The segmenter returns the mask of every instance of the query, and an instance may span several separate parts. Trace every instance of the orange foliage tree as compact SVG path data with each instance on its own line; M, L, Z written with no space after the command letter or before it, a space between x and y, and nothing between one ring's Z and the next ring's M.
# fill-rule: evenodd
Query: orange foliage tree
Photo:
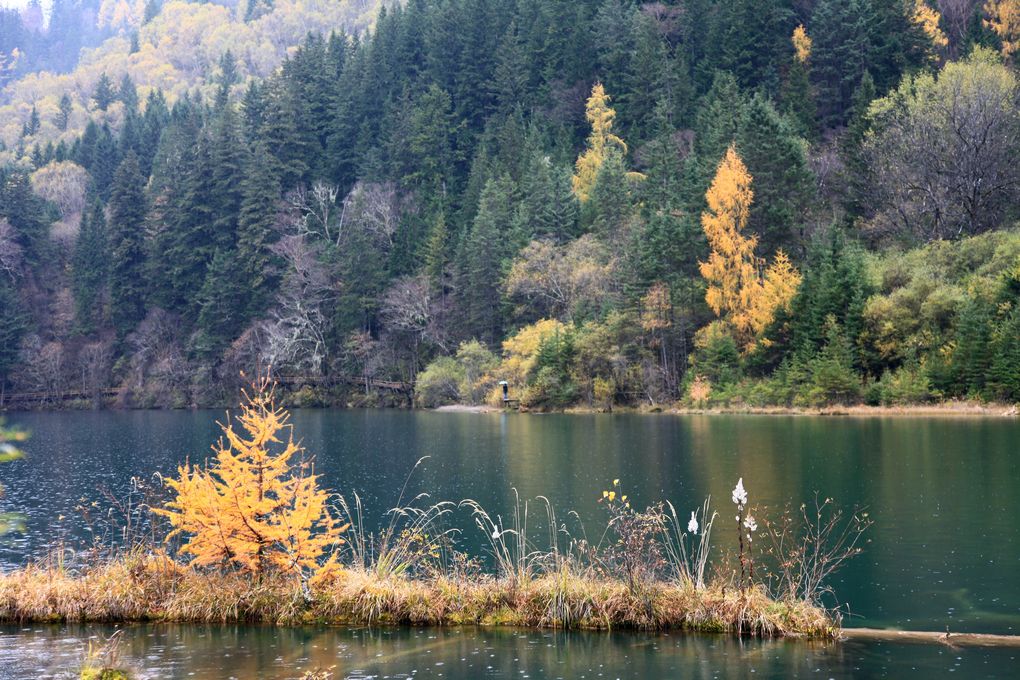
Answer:
M744 234L753 200L752 177L732 145L720 163L713 181L706 195L708 210L702 214L702 226L711 249L708 260L699 264L700 272L707 282L706 302L716 315L726 320L747 349L754 347L755 339L772 321L778 309L788 306L800 282L800 275L783 252L779 250L772 265L763 273L764 260L756 256L757 236Z
M995 32L1002 42L1002 53L1006 56L1010 56L1020 48L1020 0L988 0L984 6L984 10L988 17L984 22L986 26Z
M310 460L303 458L304 449L294 440L288 412L275 405L273 384L265 377L254 384L250 393L245 391L236 427L220 423L223 435L213 448L216 457L203 467L186 464L178 468L179 478L166 481L176 496L156 513L169 519L172 529L167 538L185 536L182 552L192 556L191 565L233 568L259 576L274 571L304 577L336 564L336 550L324 561L325 553L343 542L339 535L346 530L327 508L328 493L320 488Z

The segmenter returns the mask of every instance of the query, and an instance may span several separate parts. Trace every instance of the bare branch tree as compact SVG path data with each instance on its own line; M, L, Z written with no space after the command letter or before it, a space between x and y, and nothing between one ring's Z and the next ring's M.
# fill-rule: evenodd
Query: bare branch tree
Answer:
M5 217L0 217L0 271L5 273L14 281L19 276L23 257L23 250L17 240L17 235L13 227Z

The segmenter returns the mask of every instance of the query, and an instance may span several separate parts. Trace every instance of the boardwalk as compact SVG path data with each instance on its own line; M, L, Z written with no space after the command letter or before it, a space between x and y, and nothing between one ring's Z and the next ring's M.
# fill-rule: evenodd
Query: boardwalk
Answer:
M68 390L49 392L30 392L0 393L0 408L23 408L78 400L113 399L120 397L126 388L116 387L90 391L80 390ZM289 387L299 387L304 385L315 386L344 384L358 387L367 391L381 390L410 396L413 391L413 384L401 381L379 380L362 376L336 375L332 376L280 376L275 378L276 382Z

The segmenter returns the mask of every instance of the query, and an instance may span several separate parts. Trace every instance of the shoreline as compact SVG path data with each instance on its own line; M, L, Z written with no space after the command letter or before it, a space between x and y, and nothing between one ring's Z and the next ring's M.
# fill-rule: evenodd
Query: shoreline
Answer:
M860 404L848 406L804 407L762 406L736 406L701 408L667 405L618 406L609 411L586 406L573 406L563 409L548 411L503 408L484 404L451 404L430 409L389 406L367 406L355 404L327 404L311 406L292 405L291 408L304 410L349 409L415 411L438 413L462 413L485 414L499 413L589 415L635 414L685 416L784 416L872 418L1020 418L1020 406L1013 404L966 402L945 402L938 404L918 404L898 406L871 406ZM0 408L0 414L33 413L61 413L91 411L186 411L223 409L226 405L206 405L181 408L107 406L100 408L44 408L18 409Z

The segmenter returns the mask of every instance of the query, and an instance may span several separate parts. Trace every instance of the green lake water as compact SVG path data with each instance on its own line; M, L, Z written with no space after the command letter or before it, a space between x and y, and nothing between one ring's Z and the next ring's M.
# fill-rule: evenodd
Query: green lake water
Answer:
M864 550L832 583L838 603L849 609L845 625L1018 634L1020 628L1020 421L1012 419L621 415L543 415L311 410L294 412L294 425L329 487L344 493L360 492L370 520L381 522L417 459L429 457L410 480L409 495L427 490L435 500L475 498L494 514L508 514L516 487L522 498L549 497L562 520L573 509L589 534L600 532L605 521L598 498L616 477L637 506L669 499L685 517L709 495L721 516L716 526L720 561L733 540L731 490L740 476L761 516L787 503L812 502L816 492L847 507L865 505L875 522ZM681 671L649 666L646 675L634 675L636 659L661 658L700 677L729 677L728 662L747 671L761 660L754 677L787 677L815 663L835 677L849 677L855 665L880 673L890 659L916 659L916 667L950 672L954 664L938 650L870 645L840 645L834 650L789 643L739 643L721 639L633 636L507 634L491 632L392 631L369 635L347 630L290 632L238 629L217 632L170 629L134 635L140 655L168 660L173 650L223 636L244 648L238 654L257 664L294 636L306 635L332 649L343 639L352 658L361 659L368 642L386 648L400 643L409 661L439 651L413 651L431 636L460 635L447 643L451 655L468 659L467 649L494 645L498 657L533 650L539 659L512 677L561 677L552 665L564 656L591 670L602 664L603 677L680 677ZM72 545L89 535L73 508L84 499L101 501L101 488L124 497L134 476L152 483L154 473L172 473L183 459L204 459L217 434L218 411L13 414L9 420L32 431L25 458L0 469L7 493L0 505L25 515L28 531L0 544L0 564L16 565L61 543ZM4 636L30 645L79 644L84 633L47 629ZM463 546L476 548L481 543L462 510ZM450 659L448 677L477 677ZM999 654L988 652L983 662L995 678ZM644 654L648 644L665 645L668 653ZM695 672L700 657L717 660ZM962 660L980 661L979 655L967 651ZM388 673L411 672L391 663ZM583 677L572 669L564 677Z

